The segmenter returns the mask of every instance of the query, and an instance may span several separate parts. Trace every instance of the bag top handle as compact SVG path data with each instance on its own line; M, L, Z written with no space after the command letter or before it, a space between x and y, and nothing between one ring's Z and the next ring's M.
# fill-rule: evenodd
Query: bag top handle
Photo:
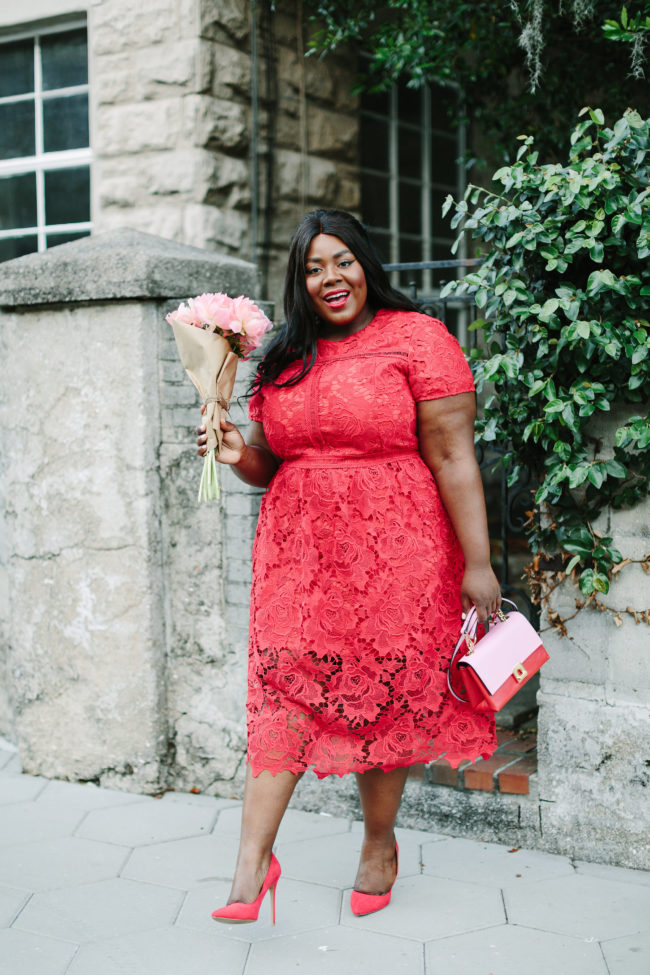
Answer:
M478 619L476 607L473 604L461 627L460 635L450 661L447 671L447 682L448 688L454 698L462 703L469 703L468 699L460 697L453 689L451 681L451 671L461 648L471 645L468 641L473 645L476 639L476 633L478 625ZM501 604L506 603L510 605L515 612L519 612L518 608L514 602L502 596ZM502 617L505 615L501 613Z

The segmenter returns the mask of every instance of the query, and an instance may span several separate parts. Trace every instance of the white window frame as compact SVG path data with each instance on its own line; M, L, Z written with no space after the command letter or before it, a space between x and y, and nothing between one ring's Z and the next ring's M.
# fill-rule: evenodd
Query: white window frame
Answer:
M75 18L53 25L26 31L5 33L0 38L0 48L5 44L27 39L34 39L34 88L32 92L20 95L0 97L0 105L35 100L35 155L0 160L0 178L16 175L35 173L37 222L35 226L0 230L0 240L36 236L39 253L47 249L47 236L54 234L91 232L92 220L73 223L45 224L45 172L88 165L92 180L92 168L93 154L90 146L75 149L45 153L43 142L43 103L51 98L81 94L89 95L89 83L44 91L42 87L41 38L78 29L87 29L86 19Z

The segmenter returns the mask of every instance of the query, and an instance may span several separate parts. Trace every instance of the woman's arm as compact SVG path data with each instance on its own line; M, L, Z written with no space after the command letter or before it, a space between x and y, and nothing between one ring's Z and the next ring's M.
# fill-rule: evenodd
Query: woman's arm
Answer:
M474 423L476 415L475 394L463 393L434 400L418 402L418 436L421 455L434 476L442 499L462 548L466 567L461 590L463 608L467 612L471 604L475 605L480 619L487 619L500 605L500 587L490 565L490 550L484 494L480 473L474 452Z
M247 442L237 427L222 417L221 428L224 433L222 446L217 456L219 462L229 465L238 477L247 484L258 487L267 487L282 461L271 450L266 439L262 423L255 421L250 424ZM197 451L200 456L205 456L207 436L204 425L197 427Z

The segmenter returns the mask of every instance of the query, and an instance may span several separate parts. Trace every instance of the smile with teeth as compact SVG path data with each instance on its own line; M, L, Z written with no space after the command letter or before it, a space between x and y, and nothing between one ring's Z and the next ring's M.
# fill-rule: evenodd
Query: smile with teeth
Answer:
M324 299L330 307L337 308L343 306L349 297L349 292L345 291L336 291L328 294L324 296Z

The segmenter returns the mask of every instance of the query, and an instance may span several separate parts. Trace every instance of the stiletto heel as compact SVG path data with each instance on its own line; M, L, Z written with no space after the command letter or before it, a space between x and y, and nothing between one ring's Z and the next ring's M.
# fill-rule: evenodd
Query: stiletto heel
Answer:
M384 894L377 895L369 894L353 890L351 895L350 904L352 912L357 916L363 916L381 910L390 903L392 891L392 887ZM399 870L399 850L397 842L395 844L396 874L395 881Z
M213 912L211 916L214 920L224 923L249 923L258 919L260 908L267 891L270 891L271 900L272 922L274 926L276 921L275 899L277 883L281 875L280 865L275 855L271 853L271 860L258 897L252 903L235 902Z

